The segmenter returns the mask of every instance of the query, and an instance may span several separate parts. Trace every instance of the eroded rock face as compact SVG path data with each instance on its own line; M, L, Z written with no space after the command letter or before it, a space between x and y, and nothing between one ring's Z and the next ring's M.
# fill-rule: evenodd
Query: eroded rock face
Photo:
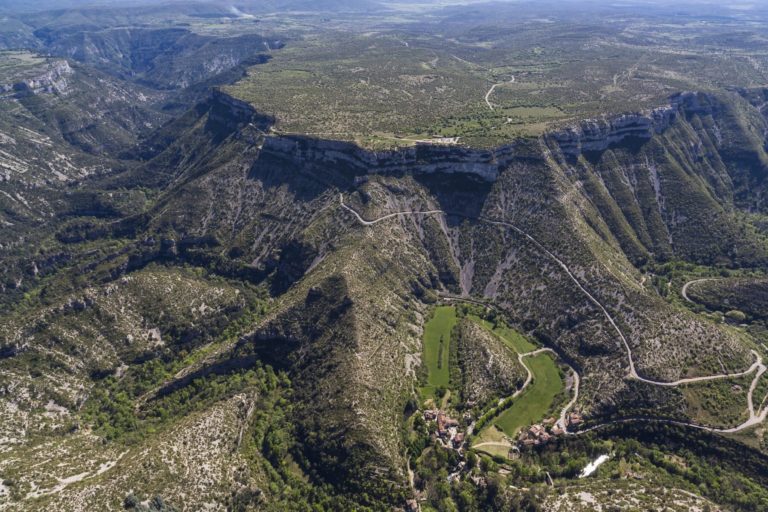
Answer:
M264 150L299 163L330 163L349 167L358 172L381 174L404 174L459 173L472 174L484 180L495 181L501 171L517 158L531 156L520 140L492 149L469 148L459 145L420 143L411 147L382 151L367 150L351 142L318 139L306 136L274 134L265 138ZM625 114L597 119L589 119L543 136L544 141L557 148L566 156L577 156L584 153L604 151L629 139L646 141L668 129L679 115L687 116L712 112L712 99L701 93L685 92L671 97L668 105L643 112ZM240 117L244 114L246 104L238 100L224 100L225 94L219 92L224 102L231 105ZM264 126L264 119L251 109L252 115Z
M690 92L684 92L671 97L668 105L641 112L581 121L577 124L544 136L555 142L565 155L575 156L588 152L597 152L605 150L628 139L649 140L655 135L662 133L668 129L679 115L689 115L712 112L711 99L705 94Z
M74 73L66 60L57 60L48 63L41 70L40 74L26 78L18 82L6 84L0 84L0 93L14 93L19 96L28 95L34 95L43 93L52 94L66 94L69 90L68 78Z
M280 154L300 162L332 163L344 165L363 172L380 174L421 173L462 173L473 174L487 181L494 181L502 168L515 157L514 144L489 150L473 149L460 146L421 144L406 148L388 151L368 151L351 142L323 140L300 136L270 136L265 139L264 150Z

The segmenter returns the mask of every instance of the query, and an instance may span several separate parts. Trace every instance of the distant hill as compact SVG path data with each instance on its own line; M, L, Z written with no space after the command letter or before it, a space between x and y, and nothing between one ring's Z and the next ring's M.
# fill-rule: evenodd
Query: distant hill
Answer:
M0 14L0 49L0 62L0 511L124 510L138 512L215 510L276 512L586 510L768 510L768 345L768 60L763 42L768 20L756 11L713 16L714 8L639 7L621 3L505 2L461 7L448 0L431 3L287 0L155 3L12 2L16 15Z

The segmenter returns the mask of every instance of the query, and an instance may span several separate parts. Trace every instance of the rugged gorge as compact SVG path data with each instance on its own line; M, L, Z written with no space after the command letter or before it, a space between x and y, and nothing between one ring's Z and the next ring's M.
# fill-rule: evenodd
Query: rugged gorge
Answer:
M542 250L552 252L609 311L628 340L640 375L665 380L749 367L753 358L732 332L668 304L643 277L643 266L673 260L745 266L764 265L768 260L768 244L745 214L763 208L766 121L762 114L764 91L721 94L684 93L671 99L668 106L648 112L585 122L536 139L520 140L495 150L427 145L376 153L345 143L271 133L272 120L219 91L143 140L132 163L81 182L64 195L70 216L54 226L47 246L29 251L24 265L5 267L3 281L10 298L1 311L16 318L0 336L0 365L4 368L2 406L16 426L28 425L40 409L57 410L45 428L62 429L104 378L120 378L127 367L157 357L186 361L155 380L154 389L136 389L138 413L147 415L202 377L240 371L263 361L292 381L292 405L284 415L300 440L291 455L309 477L372 502L379 499L401 502L407 494L407 462L399 424L414 387L424 315L440 293L496 302L513 324L553 349L583 375L579 408L594 417L650 412L685 418L690 406L683 392L624 379L629 366L626 351L606 316ZM257 396L241 395L219 404L215 418L232 416L242 435L250 428L252 404L278 393L277 379ZM97 507L129 491L122 482L98 494L85 486L65 489L49 498L51 507L72 500ZM221 492L271 499L264 475L243 470L238 486ZM394 212L442 210L445 214L397 216L367 227L340 204L341 196L368 220ZM76 343L73 334L95 330L114 333L108 341ZM162 287L154 303L137 291L136 280ZM200 297L191 311L176 311L172 296ZM149 435L165 454L176 449L165 433ZM136 474L133 488L154 489L150 474ZM141 186L144 210L124 197ZM129 310L135 325L116 322L115 310ZM44 383L30 378L42 363L50 370ZM75 276L88 275L94 284L82 292ZM211 312L224 312L237 329L219 323ZM22 447L25 437L8 431L1 434ZM192 507L194 498L180 491L172 497ZM522 372L516 367L506 387L516 386ZM115 464L129 464L135 455L131 448ZM270 307L255 312L250 305L262 302ZM196 431L197 415L184 428ZM6 242L19 248L23 238ZM185 318L194 328L181 328Z
M514 2L335 0L142 1L0 0L0 512L110 510L141 512L199 511L328 512L538 510L768 510L768 99L767 10L660 2Z
M163 88L187 88L226 72L245 62L253 65L267 58L258 54L254 56L254 48L266 51L281 48L284 43L276 39L269 39L256 35L246 35L228 38L211 37L195 34L183 28L155 29L129 28L118 28L98 31L86 30L72 34L71 30L56 31L43 28L36 33L52 54L73 59L127 77L138 78L147 85Z
M510 227L488 224L486 220L510 222L559 257L616 316L635 353L641 374L666 381L716 370L721 359L733 369L748 367L751 355L727 332L668 306L643 280L637 266L671 259L750 266L764 264L768 250L763 237L742 238L742 229L755 230L739 216L738 182L760 180L765 156L762 139L747 147L743 133L764 133L764 121L740 95L721 97L690 93L674 99L673 106L646 115L624 116L615 121L590 122L565 132L530 141L520 141L497 151L425 146L389 152L370 152L349 144L267 134L262 120L251 124L239 116L235 125L215 124L223 141L215 159L179 168L175 187L147 218L147 229L153 236L201 244L187 251L237 264L271 280L273 291L298 293L325 272L359 275L374 268L392 279L391 290L423 289L422 294L450 292L495 300L520 326L544 340L584 371L584 406L606 415L651 392L647 408L665 405L671 412L685 412L685 399L674 389L652 391L637 383L620 383L628 364L624 348L603 315L538 248ZM407 351L398 355L390 348L391 364L357 364L343 370L348 377L378 388L408 372L418 344L418 331L390 326ZM358 355L378 349L384 341L378 331L397 318L409 318L419 307L390 301L388 307L356 309L355 304L371 300L372 295L350 293L352 316L372 315L370 332L358 326L353 344ZM369 220L397 211L444 210L447 216L402 216L368 227L361 226L339 203L339 193ZM220 96L209 103L208 122L194 130L213 128L210 112L220 112ZM178 147L171 143L157 158L172 159ZM412 270L404 273L402 253L409 253ZM393 389L393 396L405 401L406 393ZM584 150L574 155L574 143ZM688 366L690 375L679 373Z

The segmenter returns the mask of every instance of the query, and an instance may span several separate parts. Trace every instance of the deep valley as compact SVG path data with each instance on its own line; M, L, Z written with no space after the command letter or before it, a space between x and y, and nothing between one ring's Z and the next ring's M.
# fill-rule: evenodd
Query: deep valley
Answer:
M550 510L767 510L768 312L768 54L764 48L768 11L757 3L750 9L652 2L643 8L594 2L276 2L69 5L33 8L11 1L0 13L0 510L299 510Z

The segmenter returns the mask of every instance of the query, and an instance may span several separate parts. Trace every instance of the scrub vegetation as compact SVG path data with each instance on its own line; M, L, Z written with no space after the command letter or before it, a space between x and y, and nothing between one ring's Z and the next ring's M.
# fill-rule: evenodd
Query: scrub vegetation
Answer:
M767 19L763 10L714 5L634 6L596 2L472 3L283 0L76 7L10 0L0 13L0 510L444 511L529 510L768 510L767 374L768 156ZM598 459L604 463L583 479L582 470Z

